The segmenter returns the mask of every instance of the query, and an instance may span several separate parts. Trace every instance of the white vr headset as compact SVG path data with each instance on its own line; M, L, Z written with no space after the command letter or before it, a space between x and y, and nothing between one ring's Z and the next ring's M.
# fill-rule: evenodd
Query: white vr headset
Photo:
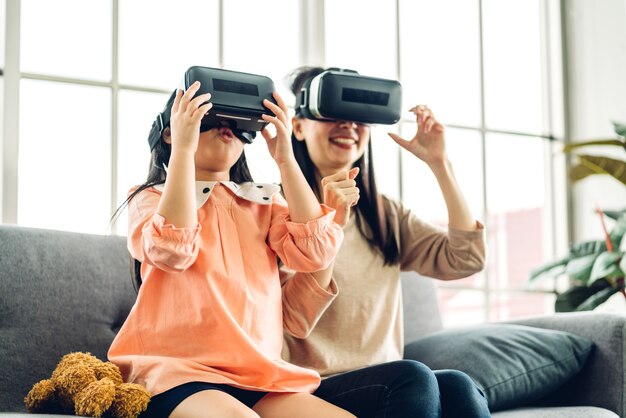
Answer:
M402 97L402 90L401 85L398 81L394 80L363 76L352 70L329 69L305 82L297 96L296 107L296 113L307 118L317 120L345 120L370 124L394 124L400 120Z

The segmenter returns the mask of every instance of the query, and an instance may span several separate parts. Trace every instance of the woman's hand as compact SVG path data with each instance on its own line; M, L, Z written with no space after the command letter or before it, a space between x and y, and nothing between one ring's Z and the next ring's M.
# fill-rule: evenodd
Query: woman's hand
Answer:
M277 92L272 93L277 103L277 105L266 99L262 102L267 108L273 112L275 116L271 116L266 114L262 115L263 120L272 124L276 130L276 135L273 137L267 127L262 130L262 135L266 141L269 152L279 167L285 163L295 162L291 143L289 123L287 106L284 101Z
M176 95L172 108L170 120L171 129L172 145L172 149L190 149L194 154L198 146L200 126L202 119L212 106L211 102L203 104L211 98L211 93L202 94L195 98L193 97L200 87L200 82L196 81L184 93L179 89Z
M359 189L356 185L355 179L359 172L359 168L355 167L348 171L341 171L332 175L323 178L321 182L324 195L324 203L328 206L336 210L334 221L343 228L347 225L349 219L351 207L356 205L360 196Z
M445 143L445 130L443 125L436 120L431 110L426 105L419 105L409 110L416 115L418 127L417 133L411 141L407 141L392 133L388 134L394 141L430 166L440 187L448 211L448 224L450 228L472 231L477 228L476 224L466 201L454 176L452 166L447 159Z
M445 131L444 127L434 116L431 110L425 105L418 105L409 110L415 114L418 127L417 131L412 140L408 141L393 133L387 133L391 138L402 147L416 156L430 166L446 163Z

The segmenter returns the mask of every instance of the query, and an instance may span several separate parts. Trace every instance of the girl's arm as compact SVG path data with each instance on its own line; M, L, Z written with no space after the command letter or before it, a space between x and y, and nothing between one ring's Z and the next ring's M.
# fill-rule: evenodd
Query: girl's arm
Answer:
M320 287L325 290L329 290L331 285L333 268L334 268L334 259L326 269L310 273L311 275L316 281Z
M282 266L279 271L281 279L283 308L283 324L286 331L291 335L297 338L307 338L319 320L338 294L337 284L333 281L329 281L328 287L321 287L314 273L305 273L295 272Z
M195 168L194 157L198 144L201 119L212 106L211 102L201 105L211 97L209 93L199 96L192 100L193 96L199 89L200 83L196 82L184 93L179 89L172 107L170 135L166 134L165 141L171 144L171 154L169 162L167 175L162 196L156 212L163 217L168 223L178 227L195 227L197 223L197 211L195 205Z
M442 193L447 208L450 227L461 230L475 230L477 226L454 175L451 164L447 157L445 143L445 130L443 125L436 120L431 110L423 104L410 109L416 116L418 131L412 140L408 141L392 133L387 133L394 141L426 163L434 173Z
M359 168L355 167L348 171L341 171L329 176L323 178L321 184L322 184L324 204L336 210L334 221L343 228L347 225L351 212L351 208L357 204L360 197L359 190L354 180L359 172ZM328 290L331 283L334 261L329 267L323 270L311 273L312 277L316 280L321 288Z
M264 105L270 109L276 116L262 115L263 120L273 124L276 130L276 135L272 136L267 128L263 130L262 134L266 141L269 151L279 168L284 195L287 200L291 222L304 223L322 216L323 212L317 199L307 182L293 154L289 132L288 111L285 103L278 93L274 91L274 97L279 105L274 104L268 100L264 100Z

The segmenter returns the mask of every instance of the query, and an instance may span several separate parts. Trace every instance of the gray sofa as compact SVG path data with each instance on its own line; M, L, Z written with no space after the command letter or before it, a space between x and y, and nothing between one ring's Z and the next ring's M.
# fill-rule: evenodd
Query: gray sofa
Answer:
M135 293L130 280L130 264L124 237L91 235L0 225L0 357L4 369L0 373L0 416L5 417L23 417L26 413L22 400L35 382L48 377L62 355L74 351L89 351L103 360L114 336L121 326L134 301ZM592 339L596 348L580 373L563 387L545 397L538 405L493 413L495 418L558 417L624 417L626 413L624 363L624 344L626 336L626 318L620 315L590 313L586 314L562 314L526 319L517 323L537 327L563 330ZM405 303L405 333L407 342L439 330L442 326L432 280L406 275L403 280Z

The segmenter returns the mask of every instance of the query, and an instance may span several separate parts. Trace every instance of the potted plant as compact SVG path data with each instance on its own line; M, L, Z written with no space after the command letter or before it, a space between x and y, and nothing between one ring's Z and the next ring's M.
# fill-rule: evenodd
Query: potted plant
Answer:
M626 209L616 211L598 210L604 235L603 239L578 243L571 246L567 255L534 269L530 274L529 281L533 283L543 278L566 274L570 277L572 285L568 290L558 295L555 305L556 312L592 310L619 292L626 298L625 283L626 261L626 238ZM572 181L578 181L591 175L610 175L626 187L626 161L595 155L576 154L577 161L572 167L569 174ZM571 144L564 147L564 152L570 153L589 146L620 146L626 153L626 125L613 122L614 128L618 138L612 139L598 139ZM612 230L608 231L605 224L605 216L615 220Z

